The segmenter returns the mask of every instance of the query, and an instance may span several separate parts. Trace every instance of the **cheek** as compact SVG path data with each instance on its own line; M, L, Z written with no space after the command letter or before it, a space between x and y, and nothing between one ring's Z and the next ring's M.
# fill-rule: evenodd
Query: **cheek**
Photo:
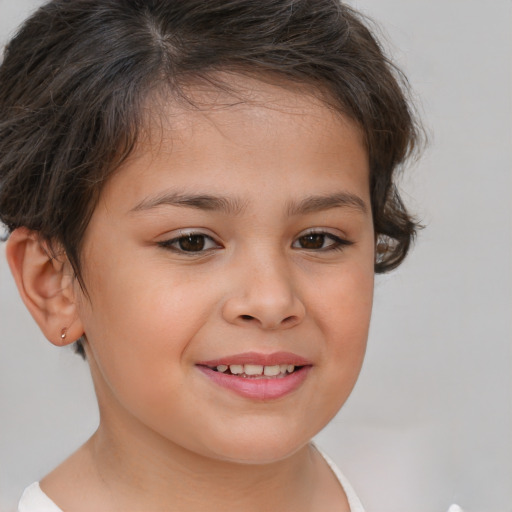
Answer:
M136 269L135 265L129 269L99 268L88 284L90 292L90 302L84 302L80 312L92 355L103 380L120 395L135 394L149 400L155 387L165 389L172 384L176 369L183 361L189 342L205 323L209 304L208 291L203 289L201 294L194 293L193 283L182 282L169 272L159 272L158 277Z
M372 264L357 264L345 269L337 277L326 281L323 292L319 291L314 305L319 326L326 341L324 348L325 353L323 359L329 382L327 388L331 399L342 404L354 386L360 371L364 359L371 315L373 299L374 276Z
M346 265L340 266L337 272L330 272L328 268L321 280L313 288L314 298L310 301L314 316L319 319L319 325L329 339L336 333L342 333L350 339L358 340L367 336L373 301L374 279L373 259L364 254L365 257L354 258Z

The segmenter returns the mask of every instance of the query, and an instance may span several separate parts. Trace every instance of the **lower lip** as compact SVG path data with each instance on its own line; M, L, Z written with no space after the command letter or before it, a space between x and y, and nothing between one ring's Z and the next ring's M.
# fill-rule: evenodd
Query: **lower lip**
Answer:
M305 366L283 377L278 378L264 377L259 378L243 377L223 373L215 371L205 366L197 366L207 377L220 386L228 389L244 397L257 400L274 400L282 397L296 390L305 380L312 366Z

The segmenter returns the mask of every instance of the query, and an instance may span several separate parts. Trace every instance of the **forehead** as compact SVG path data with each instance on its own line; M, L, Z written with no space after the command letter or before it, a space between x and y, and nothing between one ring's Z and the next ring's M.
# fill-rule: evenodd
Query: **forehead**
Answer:
M205 121L211 125L216 125L219 129L235 127L242 139L252 126L261 128L266 122L266 128L278 132L278 126L285 122L291 126L301 124L313 131L320 125L342 125L351 132L361 145L364 145L364 134L357 124L346 115L341 113L342 109L326 89L305 83L297 83L277 75L243 75L236 73L219 72L212 75L206 80L196 80L181 86L178 93L164 86L147 98L142 135L139 139L138 149L143 153L153 148L160 152L162 139L171 138L183 141L197 133L200 127L206 127ZM246 145L253 141L257 144L257 140L246 138Z
M314 176L320 187L323 178L327 178L325 189L332 187L332 175L362 182L364 190L368 188L368 159L361 132L356 124L329 106L320 92L307 86L284 83L272 83L254 78L234 75L228 85L223 87L192 83L184 92L186 99L180 101L161 93L148 100L146 111L146 129L130 157L107 184L106 191L122 181L126 190L117 190L126 199L135 193L140 196L147 184L149 194L155 189L174 186L179 188L204 189L206 182L209 189L222 193L227 186L240 196L251 194L246 185L251 179L255 184L258 178L293 190L301 180Z

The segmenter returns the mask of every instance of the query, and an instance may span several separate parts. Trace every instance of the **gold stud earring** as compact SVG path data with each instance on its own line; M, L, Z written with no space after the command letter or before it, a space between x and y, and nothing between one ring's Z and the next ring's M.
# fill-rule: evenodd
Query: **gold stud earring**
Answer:
M60 334L61 340L65 340L67 336L67 328L63 328L61 332L61 336Z

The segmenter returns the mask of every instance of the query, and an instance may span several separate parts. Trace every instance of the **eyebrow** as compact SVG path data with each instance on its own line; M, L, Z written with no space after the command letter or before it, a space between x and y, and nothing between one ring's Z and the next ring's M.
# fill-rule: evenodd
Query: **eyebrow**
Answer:
M204 194L190 194L175 192L169 192L145 199L132 208L129 212L147 211L164 205L171 206L185 207L208 211L219 211L232 215L239 215L245 210L247 203L237 198ZM369 211L363 199L356 195L348 192L338 192L327 195L315 195L309 196L299 201L288 201L286 210L288 216L302 215L335 208L352 208L365 214Z
M345 207L352 208L364 214L368 213L368 209L364 200L360 197L354 194L347 192L339 192L327 195L316 195L307 197L297 202L295 201L288 202L287 212L289 216L302 215L335 208Z
M208 195L210 194L190 194L175 192L170 192L147 198L142 201L129 211L134 212L145 211L153 209L163 205L172 206L187 207L201 210L212 211L220 211L227 214L236 215L240 214L245 208L245 204L236 198Z

